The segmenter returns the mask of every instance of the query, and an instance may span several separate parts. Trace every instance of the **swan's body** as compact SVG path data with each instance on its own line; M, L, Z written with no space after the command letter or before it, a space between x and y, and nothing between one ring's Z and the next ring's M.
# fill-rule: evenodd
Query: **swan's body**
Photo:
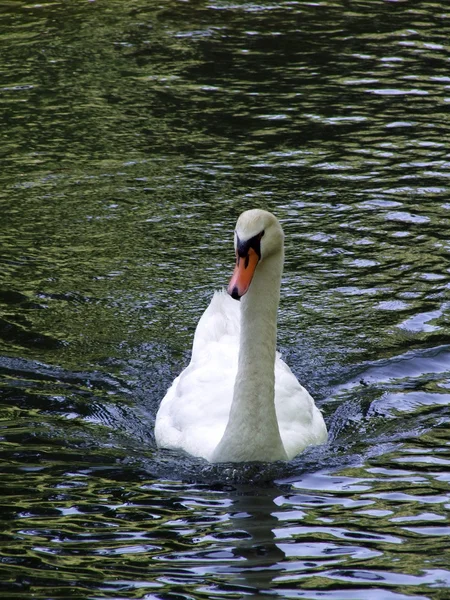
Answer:
M240 303L223 292L216 292L199 322L195 333L190 364L173 382L162 402L156 418L155 433L158 446L184 451L212 462L270 461L291 459L308 446L323 443L327 440L327 431L321 412L317 409L311 396L299 383L289 368L276 353L276 321L284 254L282 229L274 216L262 210L252 210L242 214L237 223L235 241L237 257L237 266L228 291L234 297L242 297Z

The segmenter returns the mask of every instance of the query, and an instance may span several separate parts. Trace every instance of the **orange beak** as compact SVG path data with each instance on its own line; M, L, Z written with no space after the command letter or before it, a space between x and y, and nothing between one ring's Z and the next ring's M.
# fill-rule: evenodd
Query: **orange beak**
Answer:
M257 253L253 248L249 248L247 256L242 257L237 253L236 265L231 279L228 286L228 293L235 299L240 299L248 290L254 274L257 265L259 260L259 257Z

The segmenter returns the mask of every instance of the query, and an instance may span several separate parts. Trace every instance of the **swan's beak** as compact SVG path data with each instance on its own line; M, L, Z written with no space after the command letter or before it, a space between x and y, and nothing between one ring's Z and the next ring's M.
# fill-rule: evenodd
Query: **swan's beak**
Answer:
M254 274L257 265L259 260L259 255L253 248L249 248L247 256L242 257L236 252L236 263L234 272L228 286L228 293L235 299L239 300L248 290Z

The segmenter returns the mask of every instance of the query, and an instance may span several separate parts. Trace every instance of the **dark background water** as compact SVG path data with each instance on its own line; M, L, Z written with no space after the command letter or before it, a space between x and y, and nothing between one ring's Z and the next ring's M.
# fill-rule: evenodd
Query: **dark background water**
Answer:
M450 13L447 2L201 2L107 1L89 2L3 3L0 18L0 229L0 389L1 463L0 598L223 598L251 596L321 599L447 599L450 593L449 389L450 385L449 267ZM188 360L194 328L214 289L226 285L233 264L232 231L239 212L252 206L275 211L286 232L286 261L279 321L279 345L287 361L324 411L331 441L284 465L221 467L154 448L153 418L168 385Z

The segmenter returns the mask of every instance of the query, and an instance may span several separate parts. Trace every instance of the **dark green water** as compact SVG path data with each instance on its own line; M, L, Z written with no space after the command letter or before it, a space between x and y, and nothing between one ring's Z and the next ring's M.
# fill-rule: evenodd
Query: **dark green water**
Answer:
M450 310L450 155L450 13L447 2L269 2L95 1L2 4L0 16L0 427L0 597L7 599L221 599L247 596L341 600L445 600L450 597ZM239 212L252 206L273 210L283 223L287 242L278 342L288 363L324 412L331 435L327 446L310 450L287 465L220 467L155 449L153 427L157 407L172 379L188 361L194 328L214 289L225 286L233 266L232 230Z

